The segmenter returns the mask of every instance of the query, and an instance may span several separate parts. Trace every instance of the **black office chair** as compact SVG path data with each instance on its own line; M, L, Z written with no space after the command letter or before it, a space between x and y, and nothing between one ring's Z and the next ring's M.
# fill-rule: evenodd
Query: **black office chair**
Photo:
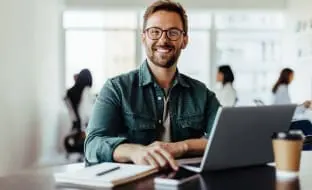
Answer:
M64 98L65 103L67 108L69 112L69 115L72 121L72 127L71 132L67 135L66 136L63 143L64 143L64 147L66 151L66 158L69 159L71 153L77 153L80 155L77 161L81 163L84 159L84 147L85 133L82 129L81 131L81 124L80 122L76 117L70 102L68 98Z
M303 149L304 150L312 151L312 125L310 121L308 120L296 120L298 121L294 121L291 123L290 130L301 130L306 137L304 142Z
M79 162L83 161L84 157L84 141L86 136L84 131L78 130L73 130L65 137L64 141L64 145L66 152L66 158L69 159L71 153L76 153L80 154L79 158L78 159ZM74 123L73 125L75 125Z

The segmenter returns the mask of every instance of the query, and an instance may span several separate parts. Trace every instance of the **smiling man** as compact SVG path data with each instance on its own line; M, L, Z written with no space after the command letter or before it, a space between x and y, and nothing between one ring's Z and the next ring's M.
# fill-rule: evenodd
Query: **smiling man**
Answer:
M147 57L138 69L126 74L121 75L108 80L103 87L95 104L87 131L87 137L85 143L85 151L86 161L88 165L104 162L132 162L136 164L148 164L163 168L170 167L175 170L179 168L174 158L189 155L203 155L207 141L217 110L220 105L213 92L207 89L204 84L180 73L177 69L177 63L181 52L188 44L188 24L186 12L180 4L170 1L156 1L145 11L142 35L142 43L144 44Z

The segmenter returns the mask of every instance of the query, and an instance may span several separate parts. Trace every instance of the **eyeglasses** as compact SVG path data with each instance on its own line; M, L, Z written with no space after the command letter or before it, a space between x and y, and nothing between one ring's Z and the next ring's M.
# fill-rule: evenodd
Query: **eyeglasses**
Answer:
M174 41L178 40L181 36L185 34L185 32L179 29L175 28L167 29L168 30L163 30L160 28L156 27L152 27L144 30L144 32L146 32L148 37L152 40L159 40L164 32L166 32L166 35L169 40Z

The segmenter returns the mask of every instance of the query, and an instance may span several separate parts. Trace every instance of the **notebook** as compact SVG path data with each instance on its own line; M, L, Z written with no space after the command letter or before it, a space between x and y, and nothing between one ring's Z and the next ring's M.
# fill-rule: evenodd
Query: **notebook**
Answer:
M84 186L99 187L112 187L130 182L147 176L158 172L158 168L152 166L140 165L127 164L115 163L104 163L84 168L74 171L59 173L54 174L54 176L56 183L61 184L80 185ZM104 173L108 170L109 172ZM103 175L97 175L102 174Z

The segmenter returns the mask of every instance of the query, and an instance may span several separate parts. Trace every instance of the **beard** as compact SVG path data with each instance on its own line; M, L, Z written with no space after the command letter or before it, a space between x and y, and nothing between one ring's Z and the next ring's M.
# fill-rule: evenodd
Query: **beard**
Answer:
M157 66L164 68L169 68L173 66L177 61L180 55L181 51L181 49L176 49L173 45L167 44L163 44L165 45L154 45L150 48L147 48L147 56L152 63ZM159 49L159 48L169 50L169 53L160 53L156 50Z

